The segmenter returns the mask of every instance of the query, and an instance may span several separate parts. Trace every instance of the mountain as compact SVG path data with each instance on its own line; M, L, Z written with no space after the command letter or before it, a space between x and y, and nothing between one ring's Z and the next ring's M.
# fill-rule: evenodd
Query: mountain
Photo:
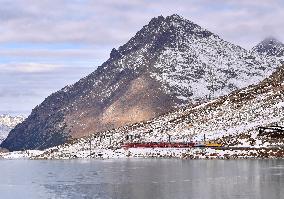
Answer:
M7 137L9 132L18 124L24 121L24 117L22 116L14 116L4 115L0 115L0 143Z
M176 157L181 157L182 155L200 153L199 158L204 153L213 153L222 155L224 150L218 150L208 149L200 151L200 150L171 150L173 151L159 149L147 150L134 150L126 151L120 149L122 144L126 142L128 137L134 142L166 142L171 134L171 142L196 141L202 141L205 134L207 141L217 141L226 146L245 147L255 147L252 154L245 149L237 151L230 150L225 152L227 153L242 157L283 157L284 135L274 136L259 136L258 127L272 126L284 126L284 66L278 68L272 75L256 85L250 86L222 97L194 107L185 107L178 110L163 115L146 122L142 122L95 134L82 138L74 140L72 142L46 150L39 158L87 158L92 151L92 157L99 157L110 158L125 157L139 155L138 157L158 157L163 153L165 155L170 154ZM92 147L90 152L90 142ZM130 152L135 154L129 154Z
M161 16L154 18L124 45L111 51L110 58L93 72L73 85L68 86L46 98L40 105L34 108L30 116L22 123L12 130L1 146L11 150L34 149L42 149L61 144L68 140L138 122L148 120L187 104L195 105L258 82L271 74L280 63L275 57L262 56L258 53L252 53L240 47L223 40L217 35L201 27L196 24L177 15L173 15L166 17Z
M269 56L273 56L278 57L283 59L284 55L284 44L279 41L276 39L272 37L269 37L265 39L252 49L253 52L256 52L265 55Z

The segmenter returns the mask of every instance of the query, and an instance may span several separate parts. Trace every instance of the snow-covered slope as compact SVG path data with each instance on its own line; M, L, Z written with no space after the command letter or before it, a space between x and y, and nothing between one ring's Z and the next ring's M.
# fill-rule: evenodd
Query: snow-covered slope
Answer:
M95 71L72 86L68 86L50 96L41 104L34 109L26 121L16 127L2 144L2 146L11 150L32 149L42 149L60 144L71 138L81 137L96 132L103 131L138 122L145 121L187 104L195 105L196 103L205 102L216 97L227 94L233 91L258 82L271 74L280 63L275 56L264 56L258 53L252 53L238 46L225 41L215 34L201 27L196 24L177 15L171 16L154 18L124 45L117 49L113 49L108 60Z
M205 133L207 140L220 141L224 146L254 147L258 148L265 147L267 151L260 149L257 153L269 153L271 147L284 146L284 136L268 137L258 136L258 132L257 128L261 126L277 125L284 126L284 67L280 67L275 73L257 85L248 87L232 93L228 95L194 107L185 108L161 116L147 122L139 123L100 133L91 135L85 138L77 139L63 145L49 149L40 157L47 158L59 158L90 157L101 157L127 157L129 151L121 150L121 145L128 141L127 138L132 137L131 142L147 142L168 141L168 135L171 135L171 141L201 141ZM154 153L161 154L154 150L145 150L144 152L130 151L130 153L142 154L146 156ZM161 152L167 154L177 153L177 150L167 151ZM179 156L188 150L178 152ZM240 153L246 153L249 151L241 151ZM281 153L283 157L283 149ZM277 149L274 155L277 154Z
M15 116L4 115L0 115L0 143L7 137L9 132L18 124L24 121L24 117L22 116Z

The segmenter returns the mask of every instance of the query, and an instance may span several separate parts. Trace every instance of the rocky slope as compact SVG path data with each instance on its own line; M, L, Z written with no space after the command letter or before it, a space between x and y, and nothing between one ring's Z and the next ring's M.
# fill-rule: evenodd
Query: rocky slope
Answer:
M22 116L15 116L15 117L7 115L0 115L0 143L7 137L9 132L18 124L24 121L24 117Z
M218 36L187 20L177 15L173 15L165 18L161 16L153 19L123 46L112 50L109 59L94 72L73 85L68 86L46 98L43 103L36 107L25 121L13 129L1 146L10 150L33 149L42 149L60 144L69 139L83 136L93 133L111 129L141 121L145 121L158 116L178 107L188 104L194 104L207 101L213 98L230 93L230 92L258 82L268 76L279 65L279 61L274 57L263 56L256 52L251 53L240 47L225 41Z
M165 157L208 157L227 158L224 156L245 157L283 157L284 151L284 135L280 136L259 136L257 128L261 126L277 125L284 126L284 67L280 67L277 71L257 85L248 87L232 93L228 95L194 107L195 108L188 107L158 117L147 122L138 123L99 133L71 141L63 145L48 149L37 158L83 158L90 157L99 158L136 157ZM131 142L148 142L167 141L170 134L172 141L201 141L205 133L207 141L221 142L224 146L237 147L254 147L254 148L241 150L237 148L232 150L213 150L209 149L203 150L196 149L192 150L184 149L179 150L159 149L133 149L125 150L121 149L121 145L129 140L126 139L132 137Z

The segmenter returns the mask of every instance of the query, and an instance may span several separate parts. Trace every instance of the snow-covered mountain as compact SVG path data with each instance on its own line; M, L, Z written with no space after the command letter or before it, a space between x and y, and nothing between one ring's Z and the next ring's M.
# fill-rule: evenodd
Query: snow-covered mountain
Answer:
M256 52L262 54L262 55L271 56L279 57L279 58L283 59L284 55L284 44L276 39L272 37L269 37L265 39L252 49L253 52Z
M1 146L11 150L30 149L42 149L64 143L67 139L81 137L96 132L103 131L138 122L145 121L187 104L194 105L226 94L249 85L258 83L273 72L281 64L276 56L265 56L258 53L249 51L223 40L217 35L201 27L196 24L177 15L172 15L167 17L162 16L154 18L124 45L111 51L110 58L94 72L73 85L68 86L46 98L43 103L36 107L26 121L14 128Z
M24 117L22 116L14 116L4 115L0 115L0 143L7 137L9 132L18 124L24 121Z
M109 158L136 156L150 157L154 154L157 158L163 153L167 158L167 154L179 157L186 154L194 155L197 153L210 155L209 151L191 150L146 150L121 150L121 145L131 139L131 142L163 142L168 141L168 135L171 135L171 141L202 141L205 133L207 141L217 141L222 143L226 146L253 147L261 149L252 152L250 156L250 151L244 150L234 152L226 151L226 153L233 154L237 157L249 156L254 157L283 157L284 135L274 136L259 136L258 127L274 125L284 126L284 65L269 77L257 85L248 87L232 93L228 95L194 107L187 107L158 117L147 122L143 122L91 135L84 138L78 139L60 146L48 149L39 157L44 158L78 158L95 157L100 157ZM222 150L211 150L211 153L220 154L224 155Z

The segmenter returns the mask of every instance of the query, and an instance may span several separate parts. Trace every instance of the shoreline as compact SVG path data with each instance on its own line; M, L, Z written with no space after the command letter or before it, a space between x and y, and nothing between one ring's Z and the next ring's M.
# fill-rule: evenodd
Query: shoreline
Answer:
M87 149L75 151L69 150L71 151L62 150L55 148L43 151L35 150L19 151L0 153L0 159L18 159L49 160L57 160L64 159L62 160L73 159L122 159L140 158L171 159L189 159L193 160L198 159L203 159L207 160L216 159L224 160L237 159L284 159L284 148L282 147L265 148L265 147L258 148L246 147L234 147L232 148L131 148L127 149L121 148L112 149L106 148L96 148L91 151Z

